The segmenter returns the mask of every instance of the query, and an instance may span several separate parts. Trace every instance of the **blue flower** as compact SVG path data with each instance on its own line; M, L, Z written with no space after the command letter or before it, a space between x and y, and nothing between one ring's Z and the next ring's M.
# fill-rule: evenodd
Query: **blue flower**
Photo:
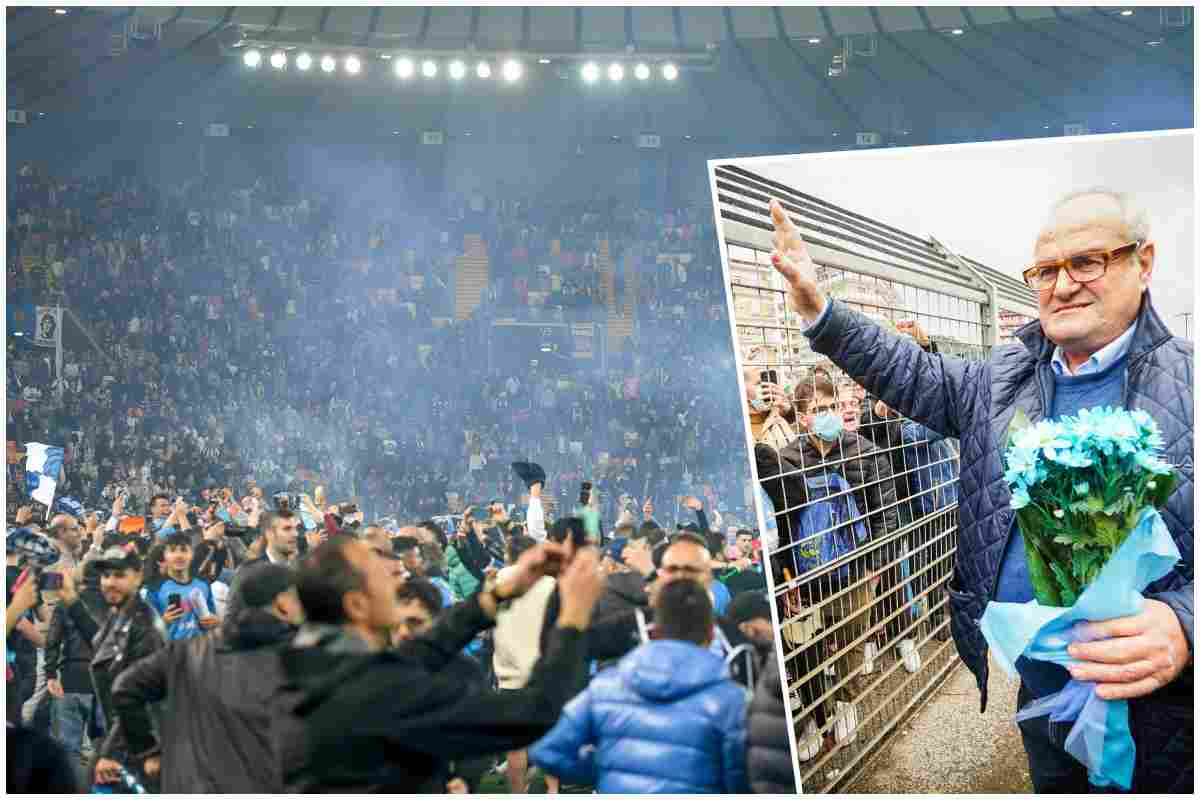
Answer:
M1010 506L1014 509L1020 509L1030 504L1031 500L1027 490L1024 486L1017 486L1012 492Z
M1161 460L1154 455L1141 452L1137 452L1134 458L1136 465L1156 475L1164 475L1172 472L1172 467Z

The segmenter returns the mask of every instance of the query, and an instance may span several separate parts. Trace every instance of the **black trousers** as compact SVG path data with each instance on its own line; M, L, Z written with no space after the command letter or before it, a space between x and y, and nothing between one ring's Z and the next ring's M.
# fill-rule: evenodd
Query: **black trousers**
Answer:
M1151 695L1131 701L1129 720L1137 751L1131 793L1194 793L1193 710L1191 700L1191 669L1172 685ZM1063 749L1072 723L1051 723L1048 716L1018 722L1027 756L1035 793L1125 793L1117 787L1097 787L1090 784L1086 768ZM1018 695L1018 708L1023 708L1035 698L1022 682Z

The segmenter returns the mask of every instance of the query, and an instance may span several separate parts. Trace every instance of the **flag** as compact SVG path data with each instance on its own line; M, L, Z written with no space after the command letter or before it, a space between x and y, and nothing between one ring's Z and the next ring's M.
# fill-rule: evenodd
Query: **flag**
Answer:
M57 484L61 477L64 452L63 448L37 443L27 443L26 448L27 459L26 464L27 487L31 498L49 507L51 506Z
M84 509L81 503L75 499L67 496L63 496L54 501L55 508L62 513L68 514L72 516L79 517L84 514Z
M61 307L37 306L36 311L36 322L33 332L34 344L42 346L56 346L61 338Z
M146 518L143 516L130 516L121 518L118 524L118 528L119 532L129 534L137 534L142 532L145 528Z

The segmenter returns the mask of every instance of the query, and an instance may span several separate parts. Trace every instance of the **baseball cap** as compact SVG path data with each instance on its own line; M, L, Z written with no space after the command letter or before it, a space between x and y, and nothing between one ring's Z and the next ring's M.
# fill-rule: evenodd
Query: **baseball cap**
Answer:
M100 557L95 561L97 570L116 570L133 569L140 570L142 566L142 559L135 548L127 548L119 546L110 546L104 550Z

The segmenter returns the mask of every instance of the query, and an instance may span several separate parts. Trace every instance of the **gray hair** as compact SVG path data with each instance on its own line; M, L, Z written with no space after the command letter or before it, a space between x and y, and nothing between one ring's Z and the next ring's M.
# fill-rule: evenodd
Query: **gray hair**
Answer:
M1060 209L1078 198L1089 196L1098 195L1110 198L1118 205L1122 222L1130 239L1142 242L1148 241L1150 234L1150 221L1146 211L1131 194L1104 187L1094 187L1083 190L1071 192L1060 199L1052 206L1045 229L1048 230L1054 227L1055 218Z

